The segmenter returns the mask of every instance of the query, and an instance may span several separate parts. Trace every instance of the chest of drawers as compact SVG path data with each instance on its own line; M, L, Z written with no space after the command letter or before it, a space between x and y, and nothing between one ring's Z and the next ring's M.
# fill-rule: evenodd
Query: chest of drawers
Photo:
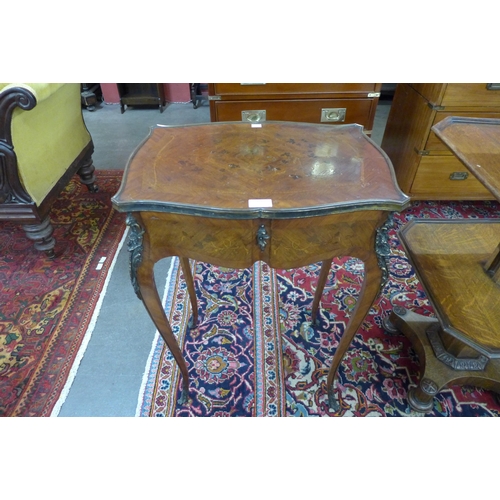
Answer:
M213 83L208 86L209 94L211 121L215 122L230 121L247 121L251 122L274 121L287 121L332 124L349 124L356 123L362 125L366 134L370 135L380 94L381 84L373 83L270 83Z
M477 83L473 84L453 83L421 83L419 84L401 84L397 86L382 143L382 149L387 153L393 164L399 185L404 192L414 199L437 199L459 200L492 199L491 193L474 177L436 136L430 128L448 116L491 118L500 118L500 90L495 90L495 84Z

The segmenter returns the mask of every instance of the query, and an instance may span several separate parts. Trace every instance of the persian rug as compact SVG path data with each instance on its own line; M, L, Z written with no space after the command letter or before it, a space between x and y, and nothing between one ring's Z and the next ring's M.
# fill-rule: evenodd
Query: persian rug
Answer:
M125 216L112 208L111 197L118 191L123 171L97 171L98 193L90 193L77 177L72 179L52 208L50 214L56 240L55 259L50 259L42 252L36 251L20 226L9 223L0 223L0 416L49 416L64 389L75 363L82 355L96 308L100 303L100 298L125 230Z
M271 270L265 263L256 263L252 269L240 270L225 269L198 262L192 264L199 305L199 324L197 328L189 328L190 307L185 283L178 262L174 260L166 288L165 307L184 354L190 375L190 397L188 406L179 404L181 383L179 370L168 349L158 334L153 345L137 407L137 416L500 416L500 405L492 392L477 387L454 386L444 390L436 397L432 411L424 415L411 409L407 399L408 390L419 383L419 360L408 339L402 334L390 334L383 329L382 321L396 303L422 314L433 316L434 312L399 242L397 230L413 218L500 218L500 204L487 202L417 202L394 217L394 226L389 233L391 252L389 263L390 277L356 335L341 364L335 386L340 408L336 413L328 407L326 382L329 366L357 299L363 278L363 263L348 256L335 259L322 297L319 326L312 327L310 312L321 263L293 270Z

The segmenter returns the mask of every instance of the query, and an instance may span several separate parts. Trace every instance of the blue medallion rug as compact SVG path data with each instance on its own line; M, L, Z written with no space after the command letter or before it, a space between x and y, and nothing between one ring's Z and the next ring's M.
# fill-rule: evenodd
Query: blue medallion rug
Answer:
M192 263L200 315L198 328L189 329L190 306L185 283L177 259L174 259L166 290L166 310L183 351L190 374L189 405L180 405L180 373L170 353L159 335L155 340L145 375L137 410L137 416L424 416L410 409L407 398L408 389L417 384L420 376L419 360L405 336L384 331L382 321L396 303L421 314L433 316L434 312L408 261L397 236L397 230L413 218L500 218L500 204L487 202L417 202L394 218L394 228L388 233L391 250L389 279L347 352L341 364L335 386L340 408L336 413L328 408L326 381L328 369L358 295L363 278L363 263L348 256L335 259L322 297L319 326L312 328L310 314L320 263L293 270L271 270L265 263L256 263L252 269L238 270L219 268L199 262ZM453 386L436 395L433 409L426 416L500 416L500 407L494 393L480 388Z

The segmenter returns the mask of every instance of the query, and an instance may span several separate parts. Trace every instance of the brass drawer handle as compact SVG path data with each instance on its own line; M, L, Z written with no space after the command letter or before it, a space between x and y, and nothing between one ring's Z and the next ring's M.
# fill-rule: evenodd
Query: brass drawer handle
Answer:
M249 110L245 111L241 111L242 121L247 121L252 123L256 123L264 121L266 121L266 110Z
M321 122L344 122L346 115L346 108L322 108L321 113Z
M468 172L454 172L449 175L450 180L464 180L468 178Z

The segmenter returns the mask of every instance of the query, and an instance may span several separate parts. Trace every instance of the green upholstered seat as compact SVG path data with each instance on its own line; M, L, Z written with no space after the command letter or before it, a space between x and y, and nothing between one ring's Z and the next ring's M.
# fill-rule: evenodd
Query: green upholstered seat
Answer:
M53 254L54 242L48 214L52 203L74 174L78 172L83 182L88 185L90 190L95 190L94 168L92 162L93 142L82 117L80 84L46 83L0 83L0 219L18 222L24 225L27 236L34 240L36 248Z

